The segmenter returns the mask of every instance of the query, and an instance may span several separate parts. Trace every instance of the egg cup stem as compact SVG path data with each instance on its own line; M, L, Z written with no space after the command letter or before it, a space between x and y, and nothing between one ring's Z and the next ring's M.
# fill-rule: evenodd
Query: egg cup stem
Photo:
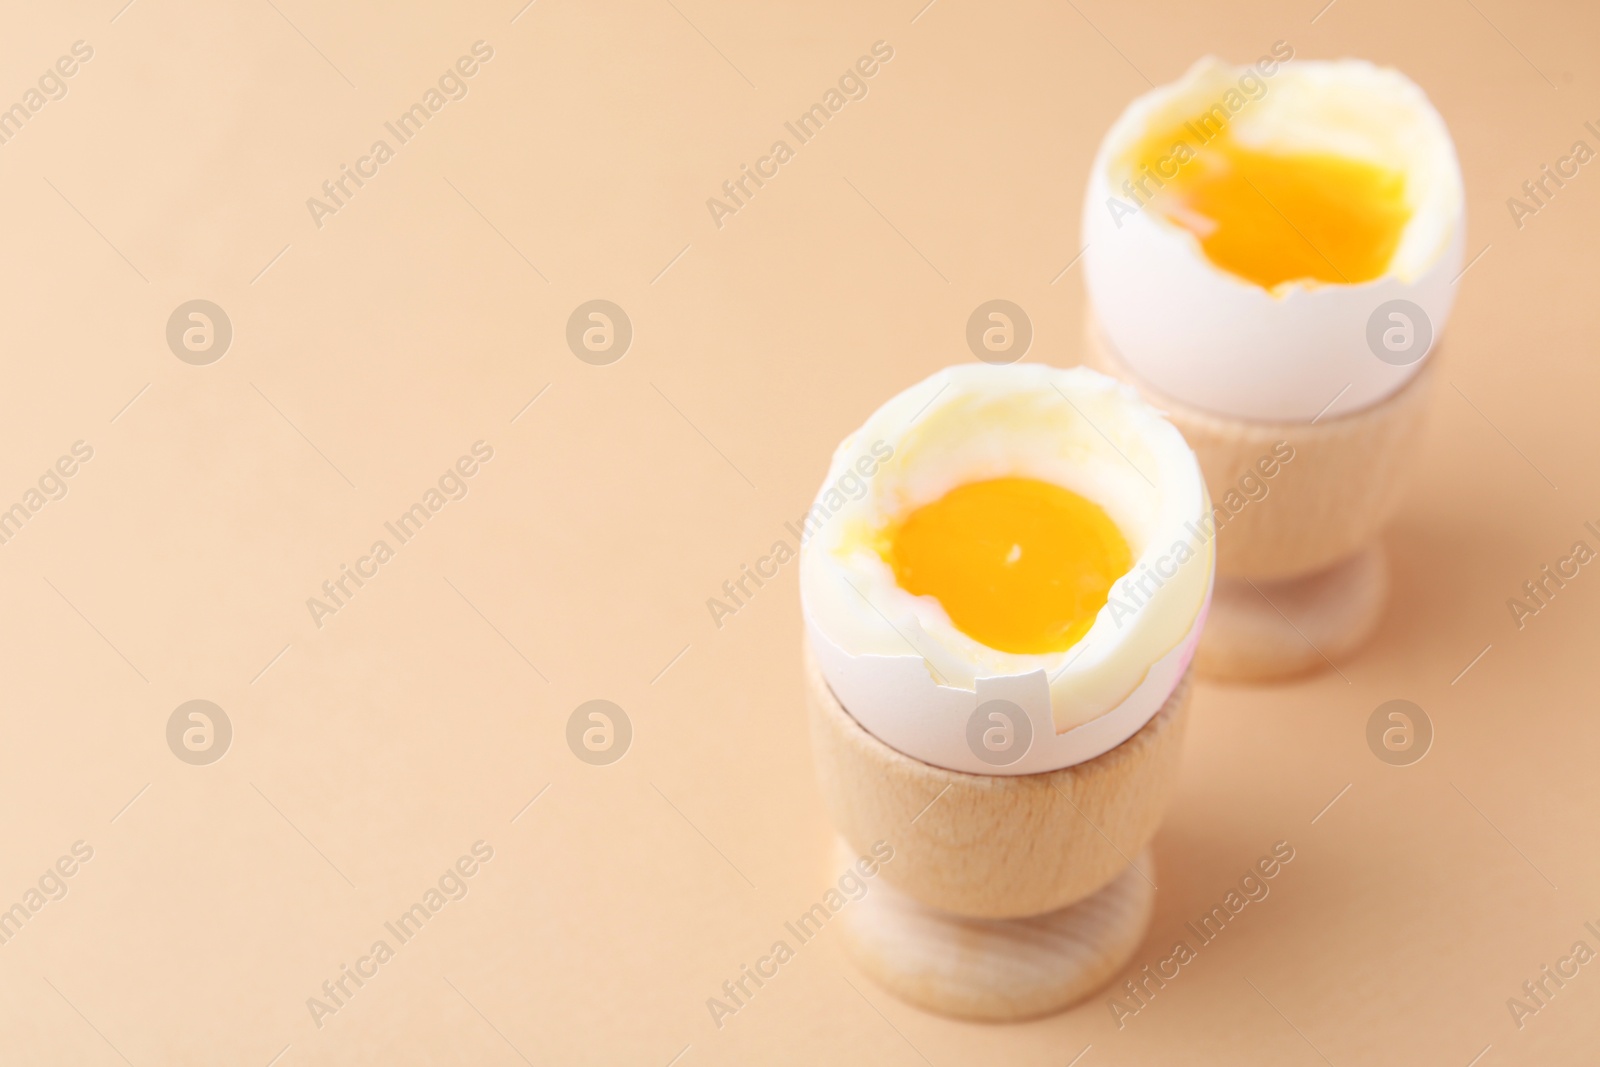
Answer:
M1176 782L1193 671L1187 671L1157 713L1127 741L1094 759L1047 773L1008 776L969 774L938 767L902 754L867 732L836 699L807 648L804 671L818 783L849 856L865 855L879 841L895 850L865 898L842 911L845 946L863 968L897 995L928 1010L961 1017L1006 1021L1062 1010L1093 992L1124 964L1147 927L1155 882L1148 849Z
M1375 543L1323 571L1295 579L1251 583L1241 578L1218 578L1207 625L1196 660L1197 671L1210 680L1255 682L1287 678L1339 664L1363 645L1380 623L1389 588L1389 568L1382 544Z
M1052 1014L1083 1000L1102 987L1129 962L1148 929L1155 897L1153 852L1148 847L1112 881L1079 902L1043 915L1013 919L977 919L929 907L892 885L877 886L840 915L838 931L844 950L856 966L903 1000L937 1014L988 1022L1011 1022ZM841 841L836 849L836 869L856 859L853 850Z

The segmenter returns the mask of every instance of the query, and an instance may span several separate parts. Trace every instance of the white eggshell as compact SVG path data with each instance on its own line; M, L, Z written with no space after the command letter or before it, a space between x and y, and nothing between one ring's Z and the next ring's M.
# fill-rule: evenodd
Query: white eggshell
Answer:
M1152 718L1176 688L1194 656L1205 620L1203 609L1182 642L1150 667L1142 682L1125 700L1103 715L1059 734L1055 732L1047 674L1042 668L1024 675L980 678L972 690L936 685L919 656L854 656L837 646L808 618L807 629L818 664L838 700L867 731L896 750L933 765L974 774L1013 775L1041 773L1086 762L1125 742ZM999 698L1017 704L1030 719L1032 738L1027 751L1015 762L999 767L979 759L967 742L967 722L978 706Z
M1368 321L1382 304L1398 298L1413 302L1427 314L1435 346L1450 312L1465 248L1462 182L1454 147L1442 120L1419 88L1397 72L1359 61L1286 63L1264 82L1266 94L1245 104L1234 120L1251 141L1342 149L1404 170L1414 213L1387 274L1364 284L1288 283L1270 291L1227 272L1210 262L1195 236L1148 205L1134 213L1115 162L1158 121L1188 100L1206 100L1242 70L1204 59L1177 83L1155 89L1132 103L1102 142L1088 184L1083 217L1084 264L1091 305L1106 340L1134 374L1160 392L1211 412L1252 420L1303 421L1357 412L1394 393L1421 369L1425 356L1401 367L1378 358L1368 344Z

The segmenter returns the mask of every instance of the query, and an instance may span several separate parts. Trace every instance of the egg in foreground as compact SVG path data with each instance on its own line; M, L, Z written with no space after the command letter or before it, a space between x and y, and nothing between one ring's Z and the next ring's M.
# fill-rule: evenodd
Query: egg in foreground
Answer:
M1368 323L1391 301L1408 300L1428 321L1410 325L1436 340L1451 309L1464 249L1464 198L1459 163L1446 125L1420 88L1399 72L1356 60L1298 62L1282 43L1255 65L1236 67L1205 58L1177 82L1153 90L1134 101L1107 133L1093 166L1084 207L1085 271L1092 308L1105 339L1132 371L1162 394L1219 414L1266 421L1299 421L1360 411L1396 392L1421 369L1426 349L1387 359L1374 355Z
M906 755L947 768L975 773L1027 774L1069 766L1107 752L1142 727L1175 689L1194 653L1211 590L1215 558L1209 501L1195 457L1176 430L1130 388L1086 368L975 364L948 368L891 399L837 449L801 550L802 608L818 666L842 705L867 731ZM974 752L967 729L976 709L992 700L1010 701L1029 719L1027 751L1001 767ZM881 459L869 481L856 476L864 454ZM843 498L841 484L858 490Z

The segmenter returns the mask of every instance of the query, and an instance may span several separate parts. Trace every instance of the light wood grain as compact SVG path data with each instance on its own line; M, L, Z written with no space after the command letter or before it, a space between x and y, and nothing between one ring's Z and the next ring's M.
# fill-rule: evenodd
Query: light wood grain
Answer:
M1129 864L1110 883L1074 905L1034 917L1004 920L963 917L928 907L880 879L863 898L842 913L838 927L846 953L859 968L897 996L921 1008L949 1016L993 1022L1016 1021L1061 1011L1098 990L1127 963L1142 939L1150 920L1155 892L1152 853L1147 847L1138 857L1138 870ZM841 842L836 867L855 858Z
M1155 391L1131 372L1108 345L1091 315L1084 333L1085 363L1134 385L1146 399L1165 412L1195 451L1216 508L1233 492L1233 501L1248 501L1220 525L1217 536L1217 576L1277 581L1323 571L1369 546L1400 506L1419 460L1434 383L1437 352L1407 385L1380 403L1362 411L1309 423L1252 422L1208 413ZM1288 442L1295 454L1270 477L1262 477L1257 464L1280 442ZM1240 482L1252 473L1267 490L1263 498L1250 501Z
M883 877L923 905L975 918L1014 918L1051 912L1085 898L1118 875L1153 836L1174 787L1191 684L1192 669L1150 721L1123 744L1082 764L1043 774L1014 776L971 775L933 766L903 755L871 735L840 705L806 649L805 674L814 755L821 789L836 828L859 853L881 839L896 848L896 859L883 867Z
M1205 678L1222 681L1264 681L1281 679L1338 664L1363 644L1380 622L1389 586L1387 559L1381 545L1373 545L1324 571L1296 579L1252 582L1238 578L1219 578L1195 666Z

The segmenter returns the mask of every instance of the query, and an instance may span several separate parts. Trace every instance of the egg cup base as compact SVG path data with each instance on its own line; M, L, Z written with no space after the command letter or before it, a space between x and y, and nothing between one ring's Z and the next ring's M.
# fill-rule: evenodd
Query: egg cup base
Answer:
M889 884L870 883L866 895L846 906L836 921L842 946L852 963L898 998L929 1012L975 1021L1013 1022L1057 1013L1095 993L1126 965L1142 941L1151 919L1154 897L1152 852L1147 846L1133 866L1081 901L1043 915L1013 919L970 918L931 908ZM853 849L841 840L836 847L834 869L842 869L856 858Z
M1154 835L1176 782L1193 674L1191 665L1162 706L1132 737L1097 757L1058 770L1026 775L982 775L949 770L906 756L869 733L838 701L806 646L804 672L813 752L820 789L837 830L858 856L869 852L876 841L894 848L894 859L882 865L878 878L932 909L976 919L1013 919L1053 912L1086 898L1119 876Z
M1372 635L1381 619L1389 588L1389 568L1382 544L1373 544L1322 572L1292 580L1254 582L1236 578L1218 578L1207 623L1196 658L1196 669L1206 680L1230 682L1270 682L1324 669L1348 658Z
M1402 504L1420 460L1440 352L1431 353L1422 369L1396 392L1361 411L1299 422L1252 421L1205 411L1159 392L1135 375L1109 343L1092 315L1085 316L1084 363L1134 386L1147 401L1162 410L1194 450L1208 486L1217 523L1217 575L1219 586L1226 577L1276 581L1322 572L1369 547Z

